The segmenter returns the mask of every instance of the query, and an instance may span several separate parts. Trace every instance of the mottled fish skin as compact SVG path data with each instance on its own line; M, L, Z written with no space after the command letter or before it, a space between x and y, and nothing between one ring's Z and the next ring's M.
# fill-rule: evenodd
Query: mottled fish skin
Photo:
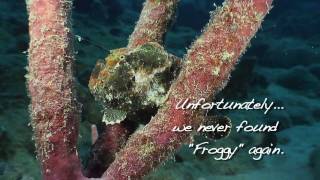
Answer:
M98 61L91 75L89 83L89 89L96 99L98 101L102 104L105 110L103 121L107 124L111 124L118 123L125 119L129 115L134 115L135 112L144 109L157 108L165 101L167 92L172 82L180 69L180 59L166 52L162 46L156 43L148 43L133 49L121 48L110 51L110 53L104 60L98 60Z

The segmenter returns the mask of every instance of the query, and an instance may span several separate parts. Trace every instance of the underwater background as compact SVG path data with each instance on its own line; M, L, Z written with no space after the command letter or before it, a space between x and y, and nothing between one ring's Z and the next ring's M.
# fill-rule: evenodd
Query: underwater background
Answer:
M216 161L209 155L192 155L192 150L185 146L155 171L144 179L189 180L224 179L271 179L275 180L320 179L320 0L274 0L274 6L245 54L236 68L227 87L219 94L218 98L244 102L253 98L261 100L267 97L286 108L281 111L273 111L267 115L257 111L232 111L218 112L229 116L234 124L247 120L251 123L264 123L271 124L280 120L280 129L277 133L242 134L232 132L228 138L213 142L213 146L234 146L242 142L251 145L275 144L286 153L281 156L269 156L260 161L254 161L245 153L241 153L228 161ZM24 180L41 179L38 163L35 157L35 148L32 139L32 129L29 124L28 106L29 102L24 75L26 74L28 41L28 27L26 5L23 0L15 1L0 0L0 180ZM97 60L102 59L107 55L109 50L126 46L128 37L133 30L143 4L143 0L74 0L73 21L74 34L82 38L81 42L75 40L76 56L76 72L78 81L83 87L79 93L80 101L84 104L79 139L79 152L84 164L90 150L90 123L98 123L101 119L101 112L88 91L87 86L90 74ZM165 42L166 50L182 58L187 49L200 33L203 27L209 19L209 12L215 9L214 3L220 5L223 0L181 0L176 18L167 35ZM200 141L202 137L195 137Z

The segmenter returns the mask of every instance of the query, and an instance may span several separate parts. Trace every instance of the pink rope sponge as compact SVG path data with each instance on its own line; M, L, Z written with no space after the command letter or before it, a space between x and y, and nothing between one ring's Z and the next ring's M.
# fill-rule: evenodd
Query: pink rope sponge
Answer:
M118 123L109 128L109 133L101 133L94 147L100 155L95 157L105 156L106 161L102 161L105 170L100 179L113 180L139 179L154 169L165 160L190 138L190 132L177 133L172 131L173 127L187 124L197 128L202 122L203 112L187 110L175 109L175 105L182 99L188 98L192 100L201 98L210 99L226 85L232 70L261 25L264 18L271 8L272 0L226 0L221 7L217 8L211 15L210 21L204 29L202 34L193 44L181 62L181 69L178 76L167 90L164 101L160 105L157 113L146 126L136 132L128 138L126 130ZM67 0L28 0L30 42L29 51L29 62L28 87L31 100L30 110L38 158L40 163L44 179L53 180L88 179L82 172L81 166L76 147L81 109L81 105L77 100L75 89L73 43L71 27L71 18L72 0ZM174 13L178 0L146 0L139 20L134 31L130 37L126 50L132 51L148 43L163 44L163 38Z

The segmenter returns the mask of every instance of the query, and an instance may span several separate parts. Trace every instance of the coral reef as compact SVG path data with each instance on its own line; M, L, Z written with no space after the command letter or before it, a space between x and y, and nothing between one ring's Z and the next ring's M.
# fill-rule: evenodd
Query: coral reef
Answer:
M265 138L269 142L273 139L286 152L284 156L266 158L258 162L251 160L246 153L240 154L230 161L224 162L216 161L209 155L191 155L193 150L184 145L177 151L164 163L142 179L162 180L207 179L233 180L238 179L319 179L318 166L319 141L320 93L317 87L320 82L320 38L319 34L320 22L320 0L280 0L275 2L274 7L263 23L263 27L251 42L249 47L232 73L228 84L214 99L224 98L230 101L247 101L253 98L269 97L285 107L285 111L273 111L267 116L262 116L259 112L253 111L248 112L238 111L209 111L208 115L227 115L235 126L244 119L256 123L280 121L280 131L274 134L255 135L231 133L226 139L215 141L210 141L213 147L226 146L234 146L241 142L247 142L249 146L262 144ZM9 180L41 180L40 167L36 157L28 108L29 99L25 86L26 81L24 77L28 61L26 52L29 42L27 13L25 1L0 1L0 127L0 142L1 146L0 163L0 179ZM144 0L74 0L72 31L76 35L81 36L82 42L75 41L75 78L80 82L76 86L79 96L78 101L83 104L78 139L78 153L84 166L91 160L91 124L96 124L99 132L99 138L106 138L103 125L101 109L94 100L87 86L91 72L98 59L103 59L109 50L127 46L128 38L132 32L141 12ZM203 26L208 22L210 16L208 12L216 8L213 4L220 6L223 0L182 0L177 7L177 16L167 32L162 46L172 54L182 57L186 52L192 41L201 34ZM145 123L151 119L145 117L143 113L130 119ZM195 144L208 140L201 136L194 136ZM296 82L291 79L290 75L294 75L301 84L294 86ZM101 159L108 157L114 157L113 153L101 155ZM107 167L109 162L102 163L103 169ZM135 123L128 126L137 128ZM157 112L153 112L149 117Z
M260 26L263 19L270 9L272 0L254 0L250 1L228 0L214 12L202 35L197 39L185 57L178 77L169 88L171 82L174 78L175 65L180 63L179 59L165 52L161 45L167 26L172 18L177 1L172 0L160 1L147 0L136 28L130 38L128 48L114 50L107 58L105 63L98 63L90 81L90 88L97 98L107 106L104 119L109 125L122 120L136 110L144 106L161 106L157 113L146 126L134 133L105 172L101 179L138 179L147 174L168 157L185 142L189 141L191 133L176 133L172 131L172 127L187 124L197 127L203 122L203 115L201 111L191 111L175 109L175 104L182 98L198 99L202 98L209 99L218 93L227 83L231 72L237 61ZM86 179L81 172L81 167L76 148L81 105L76 100L75 83L73 72L73 47L70 26L70 17L72 1L66 0L53 1L33 0L28 3L30 35L28 84L31 101L31 114L38 159L40 160L44 179ZM109 164L127 139L127 130L117 125L107 128L95 144L98 149L92 156L109 151L110 157L106 156L102 163ZM115 98L117 107L110 112L109 103L113 103ZM139 105L135 108L132 104Z
M130 132L128 130L125 124L115 124L115 125L104 127L106 128L94 144L92 148L90 156L89 161L87 164L87 168L85 170L85 175L88 177L100 177L107 168L114 160L117 152L124 146L126 142Z
M191 98L194 99L204 98L208 99L222 89L226 84L230 74L239 57L244 51L251 38L257 31L264 17L271 7L271 1L243 1L231 0L225 2L223 6L217 10L209 23L203 33L193 45L186 56L186 61L177 79L171 87L168 94L168 98L158 112L144 128L131 136L126 145L119 153L115 160L106 171L104 175L105 179L138 179L150 171L166 158L184 142L188 141L189 134L184 132L178 134L171 131L174 126L180 126L187 124L197 127L201 122L198 117L202 115L196 112L175 109L176 103L181 99Z
M134 48L140 45L142 45L148 42L155 42L161 44L163 43L164 36L168 26L172 20L179 0L146 0L139 19L132 34L129 39L128 48Z
M34 0L29 2L28 6L29 14L29 31L30 35L29 56L29 74L27 75L29 91L31 102L30 112L32 117L32 124L34 131L34 137L36 142L37 156L42 166L42 171L44 179L78 179L81 175L80 162L77 155L76 145L78 134L78 124L80 117L80 109L81 105L76 101L73 68L74 59L70 23L70 18L72 5L72 1L66 0L52 1Z

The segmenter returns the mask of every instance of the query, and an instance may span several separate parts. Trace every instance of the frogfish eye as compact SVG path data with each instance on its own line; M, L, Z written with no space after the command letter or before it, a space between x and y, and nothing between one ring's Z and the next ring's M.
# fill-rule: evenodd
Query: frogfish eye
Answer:
M122 54L120 57L120 60L124 60L125 58L124 54L123 56Z

